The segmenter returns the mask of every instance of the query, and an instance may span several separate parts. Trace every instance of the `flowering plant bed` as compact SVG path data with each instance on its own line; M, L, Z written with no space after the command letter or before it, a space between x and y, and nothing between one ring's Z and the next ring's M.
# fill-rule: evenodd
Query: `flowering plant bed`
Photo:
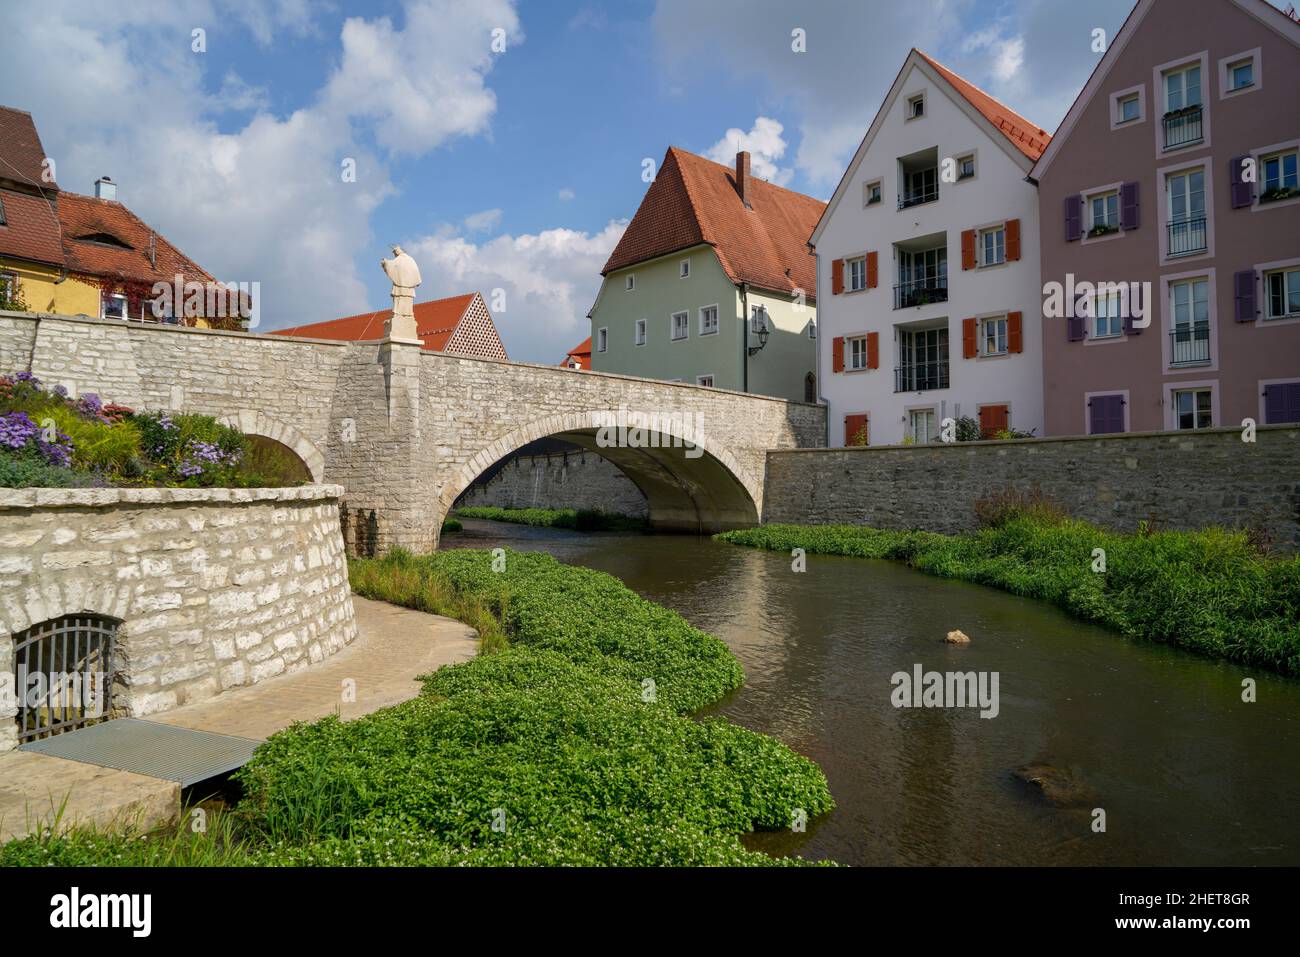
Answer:
M103 403L98 395L90 392L73 399L61 385L47 389L32 373L22 372L12 376L0 376L0 487L94 487L117 486L181 487L256 487L301 484L295 465L264 449L250 456L250 437L205 415L156 411L137 412L126 406Z

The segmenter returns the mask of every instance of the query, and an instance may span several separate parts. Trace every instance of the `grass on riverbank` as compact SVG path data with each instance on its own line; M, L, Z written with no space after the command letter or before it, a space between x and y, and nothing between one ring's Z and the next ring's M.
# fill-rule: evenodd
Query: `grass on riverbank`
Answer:
M1293 676L1300 676L1300 556L1287 559L1266 558L1250 545L1245 534L1212 528L1197 532L1115 533L1082 522L1040 514L1009 515L996 526L961 535L885 530L856 526L808 526L774 525L723 533L714 538L731 543L787 552L797 547L813 553L899 560L931 574L997 587L1016 594L1052 602L1082 619L1106 625L1131 637L1151 640ZM1093 572L1097 548L1105 551L1105 572Z
M361 595L495 625L500 635L484 645L497 651L426 676L419 698L345 724L331 717L272 735L238 776L246 794L237 808L238 839L215 843L192 837L152 843L124 834L29 838L0 848L0 864L134 864L191 862L304 865L451 864L520 865L754 865L775 863L765 855L745 850L738 836L754 828L787 829L800 809L813 818L833 806L822 771L774 739L714 718L697 721L688 716L742 684L740 664L722 642L600 572L563 565L547 555L506 552L504 570L494 571L491 551L451 550L417 558L402 553L351 563L352 585Z
M590 510L526 508L520 509L479 506L456 509L454 514L461 518L482 519L534 526L571 529L579 531L644 530L647 524L644 518Z

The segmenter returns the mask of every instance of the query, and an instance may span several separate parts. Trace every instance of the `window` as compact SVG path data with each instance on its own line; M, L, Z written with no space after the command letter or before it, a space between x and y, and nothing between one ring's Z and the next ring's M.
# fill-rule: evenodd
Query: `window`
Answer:
M597 337L597 351L603 353L607 351L608 333L608 328L602 328L598 330Z
M646 331L647 323L645 319L638 319L635 324L635 345L644 345L646 342Z
M1122 98L1118 102L1118 122L1125 123L1140 119L1141 113L1141 103L1139 95L1135 93Z
M1166 114L1186 109L1198 107L1202 104L1201 87L1201 66L1197 63L1184 68L1168 72L1164 75L1166 106Z
M1261 161L1262 173L1262 191L1260 195L1261 203L1287 198L1295 194L1300 186L1297 174L1297 162L1298 152L1295 148L1263 157Z
M920 410L910 410L909 415L908 434L916 444L925 444L934 441L937 434L936 427L936 412L932 409L922 409Z
M680 340L688 337L689 315L687 312L680 312L672 314L672 331L671 335L673 340Z
M1179 430L1209 428L1212 424L1212 391L1208 389L1183 389L1173 391L1174 427Z
M1210 361L1208 280L1203 278L1170 283L1171 312L1173 323L1171 334L1172 341L1171 364L1175 365Z
M1123 319L1121 315L1121 297L1119 292L1093 297L1093 313L1094 321L1093 338L1108 338L1117 337L1123 334Z
M900 207L903 208L933 201L938 198L937 174L937 168L926 168L905 173L905 193Z
M973 178L976 172L975 159L973 153L957 158L958 176L958 181Z
M2 196L0 196L0 226L8 225L7 222L4 205Z
M1089 196L1087 200L1089 219L1088 237L1093 237L1103 235L1117 231L1119 227L1119 191L1110 191Z
M625 290L632 291L635 287L635 278L634 274L628 274L625 278Z
M864 206L870 206L881 202L882 198L882 185L880 180L877 180L864 184Z
M980 232L979 239L980 266L989 266L1005 263L1005 226L998 226Z
M816 321L809 321L807 328L807 337L814 340L817 338Z
M848 261L848 291L859 291L866 288L866 264L865 257L860 257Z
M946 327L917 330L899 330L900 365L896 371L895 392L949 388L949 370L948 331Z
M689 278L690 274L690 259L686 259L679 262L679 278Z
M1168 255L1174 256L1203 251L1207 248L1204 170L1198 169L1169 175L1166 181L1168 224Z
M1234 91L1246 88L1254 85L1254 62L1253 57L1229 64L1227 68L1228 78L1228 90Z
M1268 300L1266 318L1271 319L1300 317L1300 268L1291 268L1265 274L1265 284Z
M1007 318L1003 316L981 320L981 354L985 356L1005 355L1007 351Z
M925 110L924 93L907 98L907 119L921 118L924 114Z
M714 387L714 377L711 373L707 375L703 375L697 376L696 384L701 386L710 387Z
M8 309L8 304L17 299L18 293L18 281L17 277L14 273L6 272L0 272L0 304L4 304L3 307Z
M101 318L128 319L127 298L120 294L114 294L103 298L102 303L103 314Z
M719 328L718 305L712 305L700 308L700 334L705 335L717 333Z
M863 370L867 368L867 341L865 335L849 339L850 350L848 367L850 371Z

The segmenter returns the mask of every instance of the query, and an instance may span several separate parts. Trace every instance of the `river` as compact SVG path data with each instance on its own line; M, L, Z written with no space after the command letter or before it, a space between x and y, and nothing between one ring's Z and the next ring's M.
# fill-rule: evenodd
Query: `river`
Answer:
M549 552L562 561L604 571L725 641L745 666L746 685L706 712L774 736L822 766L838 808L799 832L747 836L751 848L857 865L1300 865L1300 682L1137 641L1074 620L1051 606L984 587L938 579L891 562L808 555L806 572L792 572L791 557L684 536L572 532L464 519L465 531L445 536L444 547L508 547ZM981 718L978 708L896 708L890 676L920 665L927 671L997 672L1000 708L995 718ZM1056 805L1012 773L1025 765L1047 765L1069 775L1068 801ZM967 647L945 645L944 634L958 627L973 638ZM1257 702L1242 702L1242 678L1257 680Z

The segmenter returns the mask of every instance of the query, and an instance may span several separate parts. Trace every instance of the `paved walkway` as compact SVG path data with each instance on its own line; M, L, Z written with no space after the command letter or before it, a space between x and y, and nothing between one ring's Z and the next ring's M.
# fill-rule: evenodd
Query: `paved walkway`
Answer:
M475 630L453 620L353 596L360 636L346 648L318 665L227 693L147 719L182 727L261 739L298 721L310 721L333 713L349 720L414 697L421 688L418 678L446 664L470 659L478 652ZM126 824L148 827L174 820L179 811L180 789L176 783L142 775L28 752L8 752L0 756L0 841L23 835L53 818L63 802L62 826L76 822L108 827Z

